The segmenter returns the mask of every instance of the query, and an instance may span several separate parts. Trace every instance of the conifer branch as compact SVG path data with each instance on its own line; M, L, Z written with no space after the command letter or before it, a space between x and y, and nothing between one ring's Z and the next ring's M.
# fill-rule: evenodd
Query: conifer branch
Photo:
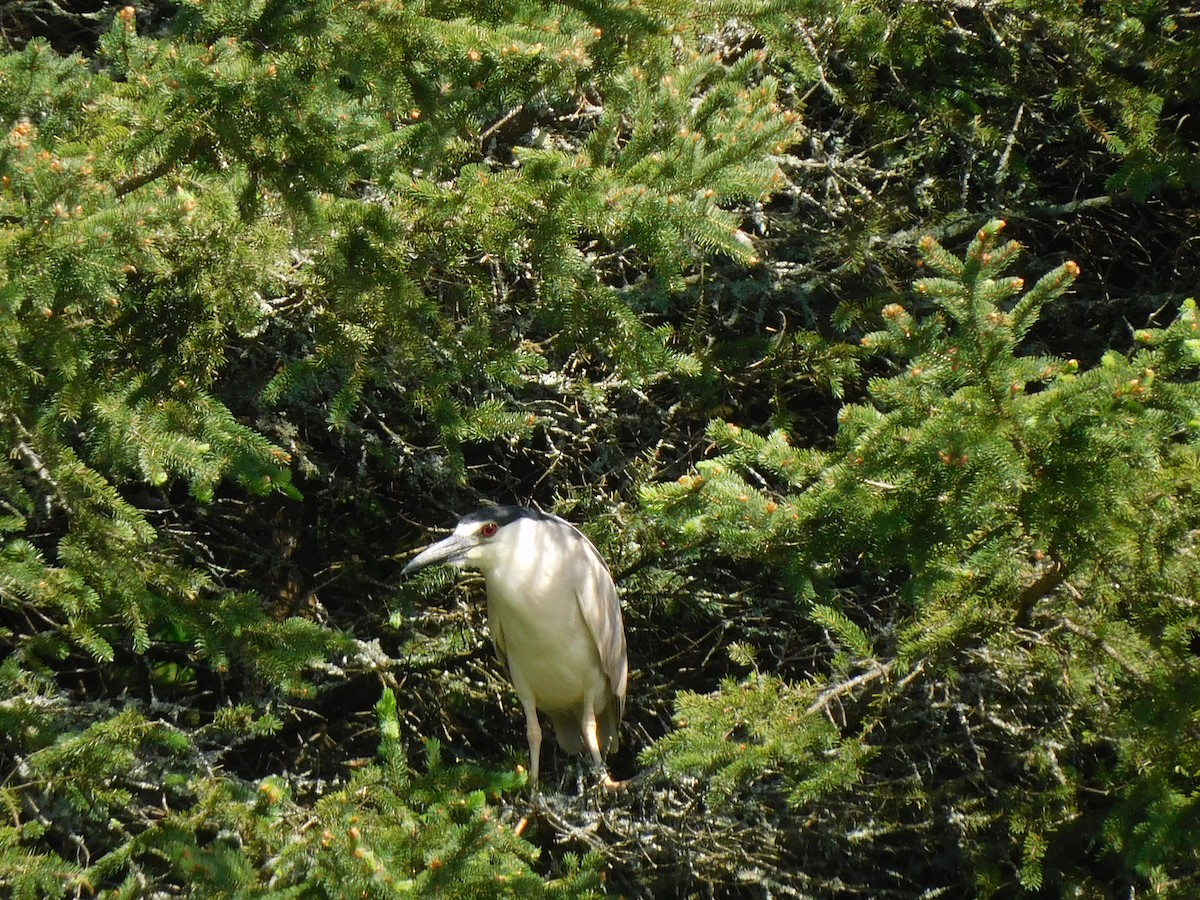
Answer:
M1129 659L1125 654L1091 630L1075 622L1071 619L1064 616L1058 620L1066 630L1082 638L1098 647L1127 673L1140 682L1145 683L1149 682L1149 676L1143 667Z
M10 414L10 420L23 438L16 444L15 451L27 464L29 469L42 481L49 485L52 491L51 497L56 500L61 496L61 489L56 479L46 466L39 455L29 443L33 436L16 414Z
M522 112L529 105L525 102L523 102L512 108L481 133L479 139L480 144L484 145L491 136L502 128Z
M871 668L851 678L823 690L818 696L805 710L805 715L812 715L827 708L833 701L846 694L855 690L864 685L888 676L895 666L895 659L884 663L874 660Z
M198 158L204 147L208 145L209 140L205 135L197 134L184 152L166 157L145 171L128 177L117 182L113 186L114 196L119 198L159 179L173 170Z
M1016 141L1017 134L1026 110L1024 102L1019 105L1016 113L997 166L994 180L998 185L1007 175L1011 154Z
M1028 627L1034 608L1039 600L1051 593L1065 581L1067 573L1066 567L1060 560L1052 560L1035 580L1022 590L1016 601L1016 615L1014 619L1015 627L1023 628Z

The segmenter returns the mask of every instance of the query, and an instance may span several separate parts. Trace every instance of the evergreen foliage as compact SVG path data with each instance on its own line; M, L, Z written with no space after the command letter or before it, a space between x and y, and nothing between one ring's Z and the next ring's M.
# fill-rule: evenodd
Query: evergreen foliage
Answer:
M687 0L423 2L300 0L149 0L141 6L15 0L0 5L0 498L0 893L16 896L712 896L1192 896L1197 890L1197 452L1200 316L1195 303L1197 33L1187 5L1111 0L1102 3ZM511 690L488 651L478 581L441 570L400 585L396 558L465 511L488 501L533 503L576 520L610 561L623 595L634 677L615 775L638 775L624 795L597 799L557 751L543 754L544 798L534 807L523 784L524 741Z
M1000 238L1003 221L982 227L960 260L930 237L920 242L928 276L918 280L912 310L894 303L883 308L883 329L863 336L862 344L888 359L890 372L870 379L866 399L842 408L835 446L827 452L793 451L783 431L760 436L719 420L708 431L716 451L687 477L644 490L643 500L683 543L703 542L706 551L763 563L784 577L796 603L828 645L827 673L795 683L756 673L710 694L680 693L676 716L687 724L657 743L651 755L673 771L709 773L723 803L742 802L750 785L765 784L808 818L831 808L845 831L882 845L905 839L872 823L905 821L960 849L981 896L1021 888L1095 892L1098 867L1142 878L1161 892L1189 893L1196 885L1195 842L1170 829L1197 809L1192 751L1163 743L1194 730L1196 612L1195 501L1200 313L1189 300L1169 327L1140 330L1132 354L1110 353L1095 367L1022 349L1038 315L1080 275L1073 261L1057 266L1030 287L1008 274L1021 248ZM1183 719L1134 713L1148 703L1178 710ZM861 885L875 891L900 887L885 881Z

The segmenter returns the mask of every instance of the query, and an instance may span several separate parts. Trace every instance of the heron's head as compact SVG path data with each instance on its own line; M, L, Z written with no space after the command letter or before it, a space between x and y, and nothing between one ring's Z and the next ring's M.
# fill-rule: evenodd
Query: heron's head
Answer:
M427 547L406 564L401 574L408 574L435 565L452 565L486 570L499 561L515 554L522 519L549 518L538 511L518 506L496 506L475 511L462 517L451 534Z

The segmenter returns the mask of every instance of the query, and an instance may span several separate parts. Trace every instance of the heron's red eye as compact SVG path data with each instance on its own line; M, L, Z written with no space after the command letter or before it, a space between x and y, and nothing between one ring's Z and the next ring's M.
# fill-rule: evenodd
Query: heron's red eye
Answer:
M479 533L485 538L491 538L497 533L498 529L497 523L489 522L482 526Z

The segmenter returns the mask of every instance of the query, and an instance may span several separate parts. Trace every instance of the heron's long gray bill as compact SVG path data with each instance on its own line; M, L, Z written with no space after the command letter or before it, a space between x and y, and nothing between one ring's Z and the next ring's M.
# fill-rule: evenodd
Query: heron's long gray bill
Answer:
M469 539L456 534L452 534L447 537L429 546L406 564L400 575L405 575L437 564L458 564L465 561L467 551L475 544Z

